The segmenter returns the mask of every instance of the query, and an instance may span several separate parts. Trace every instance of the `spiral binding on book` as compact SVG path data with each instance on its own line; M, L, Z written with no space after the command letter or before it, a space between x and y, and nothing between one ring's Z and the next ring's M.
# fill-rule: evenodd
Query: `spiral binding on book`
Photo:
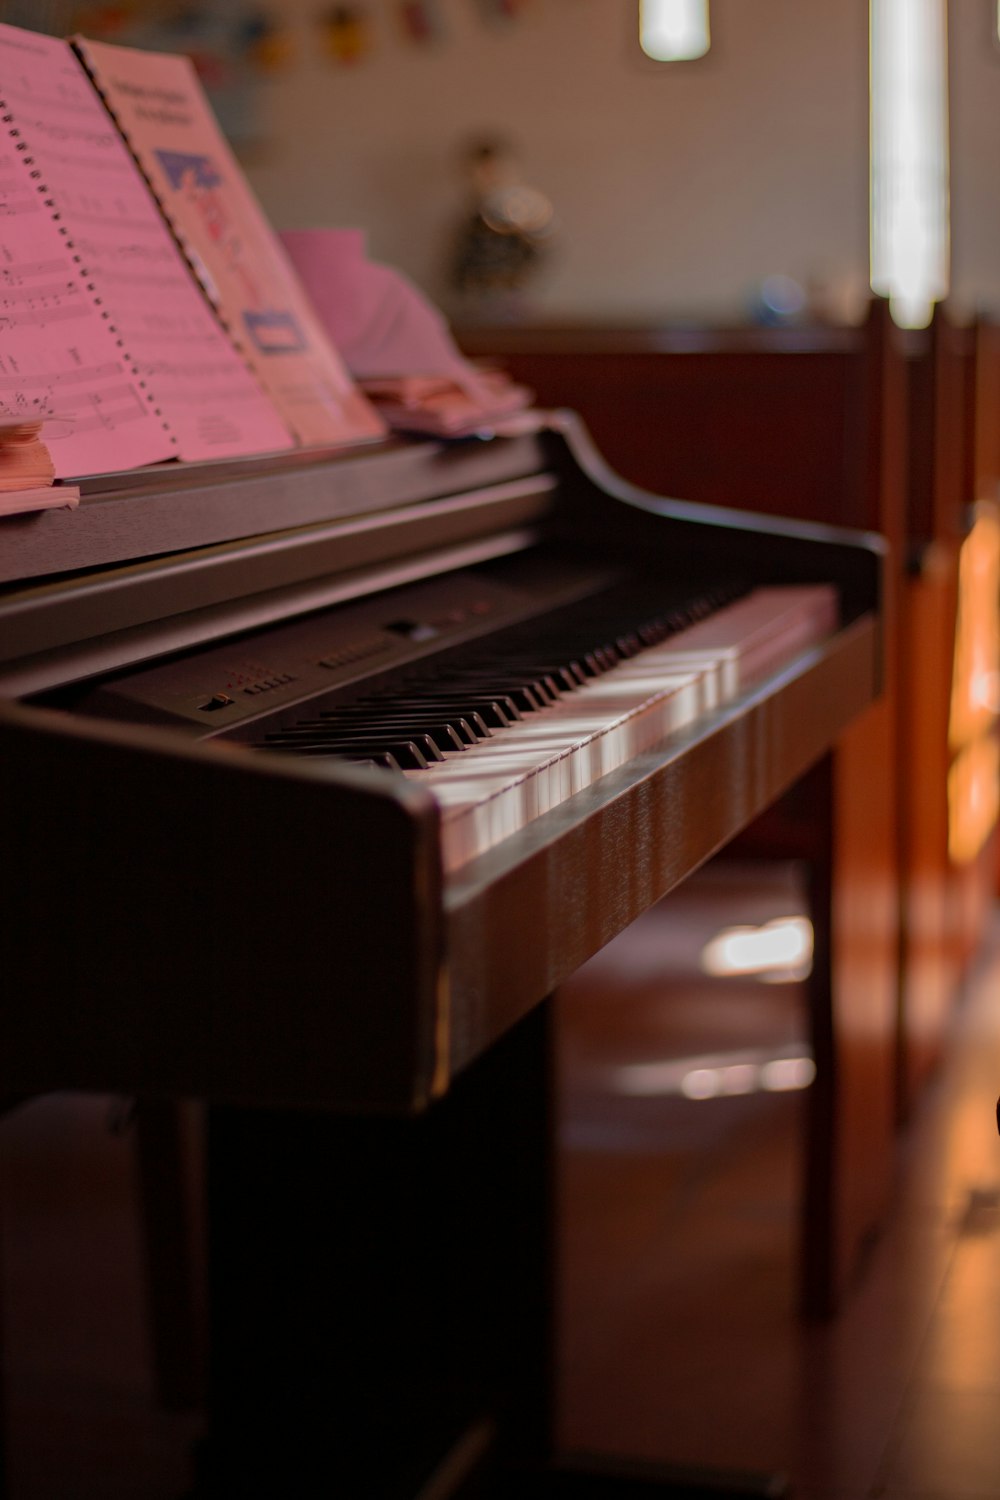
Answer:
M191 247L179 232L157 187L140 155L136 152L129 134L123 127L114 103L103 86L89 60L85 42L81 39L74 39L72 43L73 51L111 118L115 122L132 161L161 215L163 223L188 271L203 297L211 315L227 336L235 353L252 379L259 384L259 379L248 356L241 332L227 312L210 294L202 272L198 270L197 258Z

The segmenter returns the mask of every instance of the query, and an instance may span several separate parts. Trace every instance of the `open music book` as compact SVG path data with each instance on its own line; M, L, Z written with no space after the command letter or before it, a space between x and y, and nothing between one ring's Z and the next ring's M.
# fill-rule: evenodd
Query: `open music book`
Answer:
M61 40L0 24L0 419L24 424L57 414L59 421L43 434L55 478L122 470L171 458L196 459L255 454L307 444L336 444L380 437L385 425L353 382L320 323L218 127L189 60L80 41L77 49Z

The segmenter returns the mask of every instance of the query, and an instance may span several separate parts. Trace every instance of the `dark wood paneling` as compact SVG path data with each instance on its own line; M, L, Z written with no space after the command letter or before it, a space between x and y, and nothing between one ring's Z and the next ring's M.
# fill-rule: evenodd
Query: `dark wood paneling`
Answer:
M653 492L768 514L870 529L883 535L890 547L882 615L886 673L884 697L838 742L826 802L776 808L741 841L741 850L817 850L830 829L832 877L814 912L820 925L828 917L829 973L818 962L812 1011L822 1079L815 1098L809 1149L813 1159L806 1213L820 1228L808 1245L803 1299L813 1312L833 1306L887 1202L894 1150L894 1108L898 1013L900 903L898 745L899 741L900 619L907 537L912 336L900 335L883 303L873 303L865 326L857 329L697 330L526 329L467 330L459 334L467 353L497 359L546 404L579 410L610 466ZM817 1184L832 1184L832 1196L816 1198Z
M727 340L718 334L709 346L664 347L653 331L644 341L635 330L623 331L616 342L610 330L595 331L594 348L583 347L583 337L545 333L477 330L459 334L469 353L497 357L515 377L533 388L541 405L568 407L580 413L604 456L620 474L656 493L768 513L871 529L881 529L866 477L867 428L865 379L868 342L861 330L844 331L808 342L772 336L751 341L742 332Z

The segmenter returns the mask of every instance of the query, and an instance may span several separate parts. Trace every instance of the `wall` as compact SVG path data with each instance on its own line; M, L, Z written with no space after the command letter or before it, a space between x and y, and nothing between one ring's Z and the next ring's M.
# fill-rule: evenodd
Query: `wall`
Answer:
M979 308L1000 315L1000 176L997 159L1000 152L1000 49L992 35L991 25L996 19L996 0L951 0L951 90L952 294L958 312L967 314Z
M487 28L473 0L439 0L449 33L447 44L425 51L399 40L388 3L376 4L378 48L356 68L337 67L322 56L313 23L321 8L311 0L286 0L284 9L299 42L297 62L264 86L264 102L276 139L247 170L273 222L280 227L359 224L368 230L370 253L407 271L439 299L446 233L462 201L456 149L469 135L502 128L517 139L526 178L553 198L561 225L557 248L535 294L539 312L551 317L740 317L763 276L780 271L806 282L834 283L839 292L863 292L867 273L867 5L864 0L803 4L801 0L712 0L713 50L700 63L655 67L637 58L630 46L634 0L528 0L517 24Z

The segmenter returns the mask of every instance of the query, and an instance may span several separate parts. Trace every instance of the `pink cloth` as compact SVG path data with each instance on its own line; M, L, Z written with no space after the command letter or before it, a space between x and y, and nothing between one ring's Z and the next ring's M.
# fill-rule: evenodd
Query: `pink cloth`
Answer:
M356 229L311 229L281 232L282 243L330 336L355 378L366 379L422 374L445 375L458 380L476 376L453 343L444 318L403 274L366 258L364 232Z
M453 340L444 317L402 273L366 258L364 232L356 229L312 229L282 232L281 240L324 326L350 370L390 424L412 430L456 434L488 425L530 404L530 393L498 372L480 373L463 357Z

